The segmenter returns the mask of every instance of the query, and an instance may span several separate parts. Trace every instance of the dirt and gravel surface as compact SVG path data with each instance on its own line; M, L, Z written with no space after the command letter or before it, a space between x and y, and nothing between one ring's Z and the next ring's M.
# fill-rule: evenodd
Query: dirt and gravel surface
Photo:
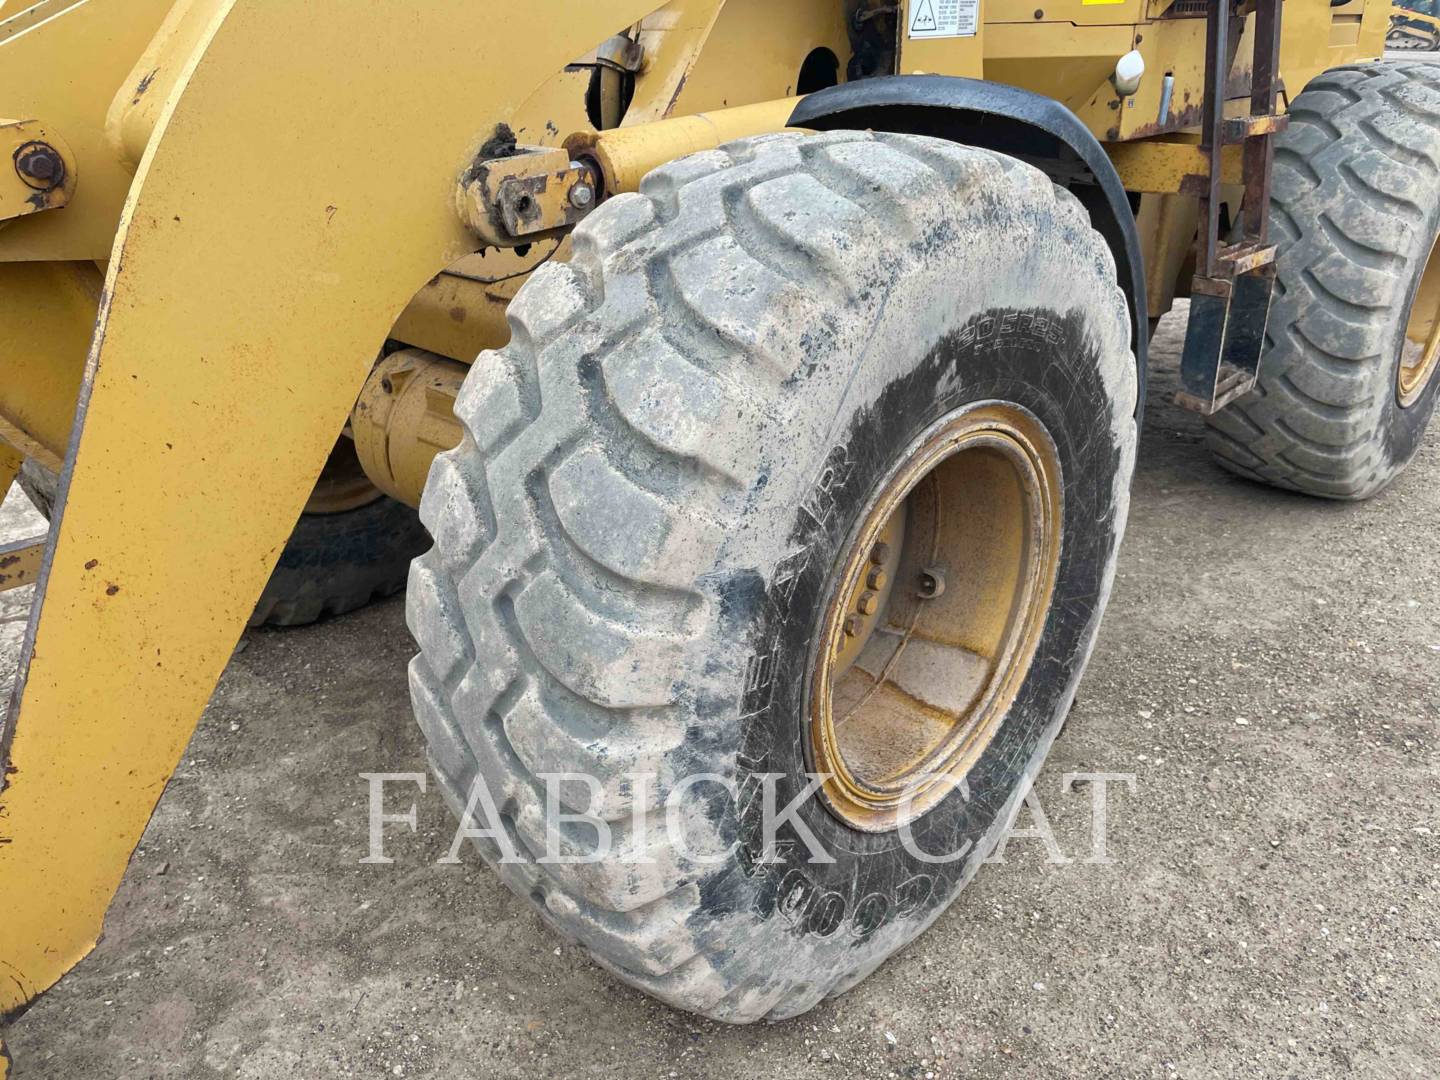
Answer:
M1049 864L1040 841L1017 838L925 936L852 992L790 1023L733 1029L673 1012L615 982L551 934L472 857L441 867L453 826L435 791L416 795L420 831L388 830L389 866L364 865L368 772L423 771L420 737L410 717L403 666L412 651L399 599L315 628L246 634L137 852L93 956L3 1032L21 1078L135 1076L686 1077L1435 1076L1440 1033L1440 430L1391 490L1364 506L1324 503L1251 485L1223 474L1205 454L1200 420L1169 405L1183 322L1173 315L1161 327L1130 528L1110 612L1070 721L1036 787L1069 865ZM1090 864L1091 791L1062 794L1061 775L1085 770L1136 774L1133 793L1111 787L1107 865ZM0 680L11 676L26 595L0 599ZM24 532L23 511L13 498L0 519L0 537ZM412 795L396 786L390 807L404 810Z

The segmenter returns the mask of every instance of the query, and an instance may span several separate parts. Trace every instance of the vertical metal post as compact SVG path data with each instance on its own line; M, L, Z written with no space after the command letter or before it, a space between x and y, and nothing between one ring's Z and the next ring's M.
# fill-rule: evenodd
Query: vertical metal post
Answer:
M1230 49L1232 0L1209 0L1206 31L1206 68L1201 141L1208 158L1208 173L1200 204L1200 226L1196 241L1197 271L1192 283L1190 319L1181 365L1181 386L1176 403L1209 415L1255 386L1275 277L1275 247L1267 242L1274 134L1284 129L1287 118L1274 113L1279 51L1281 0L1253 0L1255 19L1250 98L1247 115L1225 118L1225 95L1232 58ZM1244 193L1240 240L1230 245L1221 235L1221 156L1225 144L1243 144L1242 172Z
M1271 116L1274 112L1280 41L1281 0L1258 0L1255 20L1250 111L1253 116ZM1273 135L1246 138L1244 145L1243 175L1247 181L1243 212L1245 237L1263 243L1268 239L1268 213L1273 156Z
M1221 151L1224 144L1224 104L1229 62L1228 36L1230 0L1209 0L1206 30L1205 90L1202 111L1202 131L1201 146L1206 152L1210 163L1205 193L1200 202L1200 233L1198 239L1197 262L1198 277L1213 278L1218 274L1217 258L1220 224L1220 170Z

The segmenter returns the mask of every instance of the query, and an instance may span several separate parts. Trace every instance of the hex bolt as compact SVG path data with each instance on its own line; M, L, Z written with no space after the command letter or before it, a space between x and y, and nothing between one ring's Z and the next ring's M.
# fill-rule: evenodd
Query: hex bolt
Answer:
M866 591L862 593L857 602L857 608L860 614L867 616L874 614L878 603L878 598L875 592Z
M64 178L64 163L58 152L48 144L36 141L23 146L16 155L14 161L16 172L27 185L40 189L50 189L59 185Z
M21 163L21 169L24 174L33 179L47 182L54 174L57 163L52 155L41 152L35 152L25 157Z
M568 198L571 206L582 211L587 209L595 202L595 189L591 184L585 181L579 181L570 188Z
M870 558L871 562L878 565L884 563L889 559L890 553L890 545L882 540L874 545L870 554Z
M857 615L851 614L844 619L843 628L844 634L848 637L853 637L858 635L860 628L860 619Z
M888 579L884 569L878 567L870 572L867 578L867 586L873 590L879 590L883 589Z

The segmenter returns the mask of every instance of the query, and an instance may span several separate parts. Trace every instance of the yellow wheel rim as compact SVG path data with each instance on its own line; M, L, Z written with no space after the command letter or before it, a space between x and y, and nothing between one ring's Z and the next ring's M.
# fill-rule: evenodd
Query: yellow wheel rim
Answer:
M1055 444L1037 419L1019 406L990 402L948 419L920 438L876 495L837 565L812 668L808 746L816 772L827 775L821 792L831 811L855 829L886 831L922 815L952 790L991 742L1031 666L1050 605L1061 546L1062 489Z
M1440 256L1440 241L1436 242L1428 258L1410 311L1398 369L1396 395L1400 407L1407 407L1417 400L1435 373L1440 355Z

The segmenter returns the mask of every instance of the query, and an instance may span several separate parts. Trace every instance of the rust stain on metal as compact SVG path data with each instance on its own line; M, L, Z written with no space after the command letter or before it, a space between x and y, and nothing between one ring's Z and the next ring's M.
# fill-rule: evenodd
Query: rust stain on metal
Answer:
M1164 122L1153 122L1139 125L1126 135L1126 139L1137 139L1175 132L1198 126L1202 122L1203 102L1190 103L1189 94L1183 99L1181 108L1171 112Z
M36 580L40 571L45 539L38 537L30 540L0 546L0 593L31 584Z

